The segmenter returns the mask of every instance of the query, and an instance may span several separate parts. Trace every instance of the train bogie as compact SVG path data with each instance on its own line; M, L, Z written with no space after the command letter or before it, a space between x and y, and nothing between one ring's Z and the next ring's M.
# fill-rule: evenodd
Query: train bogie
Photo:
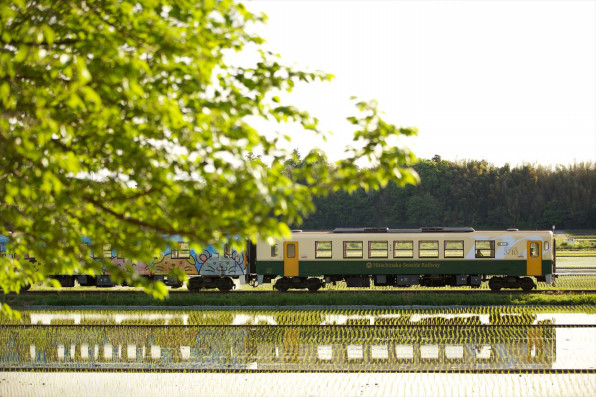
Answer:
M227 292L235 288L235 285L231 277L227 277L207 276L191 277L188 283L188 290L191 291L197 292L203 289L214 289L216 288L223 292Z
M325 285L325 281L315 277L307 278L309 277L282 277L275 282L274 289L283 292L287 291L290 289L307 289L312 292L316 292Z

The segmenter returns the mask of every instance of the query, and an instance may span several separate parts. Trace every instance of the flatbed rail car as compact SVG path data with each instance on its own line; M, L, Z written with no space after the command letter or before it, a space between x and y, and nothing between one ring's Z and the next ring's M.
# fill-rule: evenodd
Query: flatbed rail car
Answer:
M551 284L555 266L555 244L552 231L521 231L514 229L503 231L476 231L471 227L459 228L430 228L408 229L370 228L341 229L325 232L310 232L294 231L288 240L278 240L272 246L263 240L247 247L247 255L251 277L256 277L258 282L269 282L277 278L274 288L280 291L306 288L314 292L328 283L343 281L349 287L369 288L372 281L376 286L408 287L413 285L430 286L462 286L479 287L483 281L488 281L490 289L519 288L528 291L536 287L534 280Z

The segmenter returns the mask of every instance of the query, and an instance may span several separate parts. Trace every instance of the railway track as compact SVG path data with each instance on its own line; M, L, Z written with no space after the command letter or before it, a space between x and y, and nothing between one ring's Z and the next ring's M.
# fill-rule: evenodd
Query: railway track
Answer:
M534 294L557 295L571 295L596 294L596 289L565 289L533 290L528 292L521 290L509 290L493 291L485 289L450 290L432 289L425 290L369 290L365 291L345 290L320 290L313 293L305 290L282 292L267 290L238 290L227 293L223 293L216 290L197 292L190 292L186 290L169 290L170 295L187 294L192 294L196 295L207 294L229 294L252 295L292 295L311 294L315 295L332 294L355 294L366 293L412 295L433 293L450 294L506 294ZM115 296L123 295L144 294L141 290L130 289L117 291L111 290L95 290L87 291L67 290L53 291L49 290L39 291L27 291L22 295L80 295L81 297L90 296L110 295Z

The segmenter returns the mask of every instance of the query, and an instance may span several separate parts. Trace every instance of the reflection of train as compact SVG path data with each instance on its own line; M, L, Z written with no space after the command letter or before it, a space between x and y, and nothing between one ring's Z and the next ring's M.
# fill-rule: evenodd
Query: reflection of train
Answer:
M480 286L482 281L488 280L490 289L513 288L532 289L536 287L534 280L551 283L555 265L555 247L552 231L476 231L471 228L429 228L413 229L364 228L360 229L338 229L328 232L294 232L286 240L277 240L272 244L260 240L255 244L248 242L244 254L225 247L220 253L216 248L196 249L189 242L179 239L151 264L134 264L134 268L142 275L163 279L167 285L180 286L179 280L166 275L174 268L179 268L189 276L188 289L197 291L203 288L216 288L227 291L234 287L233 279L243 279L253 284L270 282L277 278L274 287L281 292L292 288L316 291L329 282L345 282L348 287L370 288L371 281L377 286L407 287L412 285L431 286ZM64 286L74 286L75 279L82 285L112 286L108 274L96 277L59 275L53 276ZM90 252L93 257L102 260L108 259L121 267L130 263L119 257L111 245L104 245L101 253ZM6 255L6 238L0 240L2 251Z
M475 309L454 313L447 313L440 309L386 309L370 311L357 309L305 310L283 310L279 311L267 309L251 311L227 309L175 310L107 310L103 311L91 310L58 310L22 311L22 322L15 323L5 318L0 318L0 325L43 325L48 326L65 325L148 326L251 326L255 325L288 326L304 325L321 326L352 326L356 325L383 326L486 326L493 325L522 326L569 323L569 314L559 313L531 313L524 309L502 311L496 308L479 312ZM577 314L572 314L573 321L581 321ZM591 323L590 315L587 315L586 323Z
M550 369L555 359L555 327L548 325L510 327L449 326L442 327L433 324L426 326L231 326L167 327L119 326L38 326L0 327L0 368L91 368L99 370L110 368L219 370L224 369L282 371L404 371L461 370Z

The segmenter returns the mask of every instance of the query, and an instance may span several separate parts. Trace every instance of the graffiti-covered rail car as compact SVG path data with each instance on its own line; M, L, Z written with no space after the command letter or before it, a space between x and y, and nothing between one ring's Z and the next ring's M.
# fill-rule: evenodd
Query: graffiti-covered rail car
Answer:
M100 250L93 250L90 238L82 237L81 252L87 252L91 259L100 262L110 261L112 265L122 268L132 268L139 274L145 277L163 281L166 285L176 288L182 287L182 282L172 275L172 270L177 269L185 273L189 279L187 286L190 291L198 291L204 288L217 288L222 291L228 291L236 287L232 279L244 278L248 272L244 256L244 252L235 250L230 245L224 244L221 249L211 244L205 248L199 248L179 237L175 236L170 238L170 244L150 263L130 261L119 254L111 244L102 244ZM82 286L113 287L115 284L110 275L109 271L104 265L102 274L94 276L79 274L57 274L49 276L58 281L62 287L74 287L76 282ZM10 239L6 236L0 236L0 255L13 257L17 255L10 251ZM35 262L34 258L27 259Z
M184 272L189 279L187 286L190 291L199 291L204 288L217 288L222 291L229 291L235 287L234 278L244 277L247 271L243 252L239 252L226 243L220 248L210 245L205 248L197 248L193 246L189 242L175 236L170 244L161 254L150 263L132 263L118 256L116 251L112 249L110 245L103 245L103 252L98 259L108 258L113 264L122 267L130 264L140 274L155 279L164 281L166 285L177 288L182 286L182 282L171 275L172 270L178 269ZM106 281L96 280L96 286L108 285L112 282L109 278L109 274L105 271L103 277Z

